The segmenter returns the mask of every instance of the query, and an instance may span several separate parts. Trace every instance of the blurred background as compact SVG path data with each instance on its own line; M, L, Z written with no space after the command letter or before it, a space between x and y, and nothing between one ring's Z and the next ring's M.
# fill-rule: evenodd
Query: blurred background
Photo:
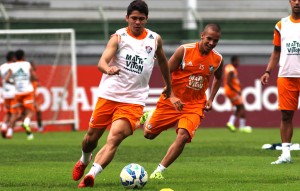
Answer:
M272 42L274 26L281 18L290 15L290 5L288 0L274 0L270 1L250 0L146 0L149 7L149 18L146 27L160 34L164 42L163 46L168 59L178 46L183 43L199 41L199 33L207 23L218 23L222 29L222 37L216 49L222 54L225 63L229 63L232 55L240 56L241 65L238 69L247 111L248 124L252 126L267 127L275 127L279 125L280 119L280 112L272 112L271 116L269 111L277 111L276 71L272 75L270 86L262 88L259 79L266 67L273 48ZM86 128L96 97L96 91L101 75L95 68L108 40L116 30L127 26L125 19L127 7L132 0L0 0L0 29L61 29L70 28L75 30L76 38L76 49L78 84L78 94L77 99L79 107L80 128ZM227 120L232 110L229 100L224 97L221 87L214 103L214 111L209 113L208 118L204 120L202 125L209 127L225 126ZM153 108L160 93L163 85L159 71L156 66L150 83L151 87L146 109ZM44 99L51 99L53 103L56 97L49 87L45 87ZM47 52L51 54L58 51L54 48L48 47ZM51 106L51 102L46 100L49 104L44 106L42 110L47 111ZM1 54L0 59L2 64L5 60L5 56ZM0 41L0 49L5 46L4 41ZM35 60L35 62L43 64L46 60ZM46 83L47 79L41 79L45 80L40 84ZM296 125L299 120L295 119Z

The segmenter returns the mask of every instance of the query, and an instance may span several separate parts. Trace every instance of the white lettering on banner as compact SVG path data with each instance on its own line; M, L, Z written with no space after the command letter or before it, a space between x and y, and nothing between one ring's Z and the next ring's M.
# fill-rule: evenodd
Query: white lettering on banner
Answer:
M76 91L77 103L80 104L81 104L81 110L85 111L89 111L90 110L90 106L89 104L87 95L84 87L77 87Z
M254 86L247 86L243 88L242 96L244 97L244 103L247 111L260 111L264 108L267 110L272 111L277 110L278 106L277 99L277 86L269 86L263 89L261 83L259 79L254 79ZM41 103L41 111L50 110L55 111L59 109L63 111L69 111L73 109L72 104L68 102L68 92L65 92L65 89L61 87L51 87L50 90L44 87L39 87L37 91L43 98L43 103ZM82 86L76 89L76 95L78 103L81 104L79 110L82 111L92 111L98 99L97 92L98 87L90 87L91 98L87 96L86 88ZM214 110L218 112L231 111L232 107L230 102L228 98L223 99L221 103L217 96L224 96L224 89L222 86L219 90L213 103ZM155 108L158 99L162 91L162 88L150 88L149 95L148 99L146 101L146 105L145 110L149 110ZM270 99L271 96L276 97L276 101L271 102ZM247 100L248 95L252 97L251 102ZM210 89L206 91L208 97L209 95Z
M72 102L69 106L68 103L67 99L68 97L68 92L62 87L51 87L51 91L53 100L51 110L54 111L60 110L64 111L68 111L73 109L72 106Z
M244 99L244 104L247 111L261 111L263 107L268 110L272 111L277 110L278 106L278 105L277 101L273 103L270 102L269 98L273 93L276 97L276 101L277 99L277 87L275 86L270 86L265 88L263 92L262 91L262 87L261 83L259 79L255 79L257 80L254 80L254 87L248 86L244 88L243 87L242 96ZM230 103L230 100L226 97L224 103L218 103L217 96L221 95L224 96L224 89L225 88L221 87L218 92L213 103L213 109L219 112L227 111L231 111L232 107ZM253 102L249 103L246 98L251 95L254 97ZM209 90L206 92L208 96L209 94Z

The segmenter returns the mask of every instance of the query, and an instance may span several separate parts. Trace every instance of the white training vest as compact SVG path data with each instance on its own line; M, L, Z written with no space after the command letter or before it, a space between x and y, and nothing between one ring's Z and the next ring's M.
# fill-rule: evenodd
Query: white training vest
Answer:
M19 61L15 63L14 63L11 68L13 77L15 84L16 90L16 94L22 94L32 92L34 91L31 81L31 75L30 73L31 65L29 62L25 61Z
M14 84L7 83L5 79L7 73L11 67L14 63L5 63L0 66L0 72L2 80L2 95L4 99L11 99L15 97L16 89ZM9 81L13 82L13 76L11 76L9 80Z
M280 66L278 76L281 77L300 77L300 23L294 23L290 20L290 16L286 17L281 19L281 29L280 33L281 37L281 51L279 64Z
M99 87L98 92L99 97L114 101L126 103L138 104L144 106L147 98L148 97L149 85L148 85L154 64L154 60L155 54L157 47L157 33L153 32L150 30L146 29L148 32L147 36L141 40L136 39L132 37L127 33L126 28L122 28L115 32L120 36L118 44L118 49L116 54L110 62L108 66L115 66L121 69L119 75L109 75L103 74Z

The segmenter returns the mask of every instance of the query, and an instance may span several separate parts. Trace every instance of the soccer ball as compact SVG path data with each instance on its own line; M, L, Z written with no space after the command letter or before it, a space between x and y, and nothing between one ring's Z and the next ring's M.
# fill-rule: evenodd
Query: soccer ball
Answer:
M123 168L120 174L120 181L122 185L126 188L133 189L140 189L144 187L147 182L148 179L148 175L145 169L140 165L138 164L133 163L129 164Z

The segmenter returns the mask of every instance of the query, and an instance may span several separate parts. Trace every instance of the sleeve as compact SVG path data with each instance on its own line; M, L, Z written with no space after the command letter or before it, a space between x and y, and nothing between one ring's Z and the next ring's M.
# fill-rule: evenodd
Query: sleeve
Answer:
M274 46L281 46L281 33L280 35L281 29L281 21L279 21L275 26L274 33L273 42Z

